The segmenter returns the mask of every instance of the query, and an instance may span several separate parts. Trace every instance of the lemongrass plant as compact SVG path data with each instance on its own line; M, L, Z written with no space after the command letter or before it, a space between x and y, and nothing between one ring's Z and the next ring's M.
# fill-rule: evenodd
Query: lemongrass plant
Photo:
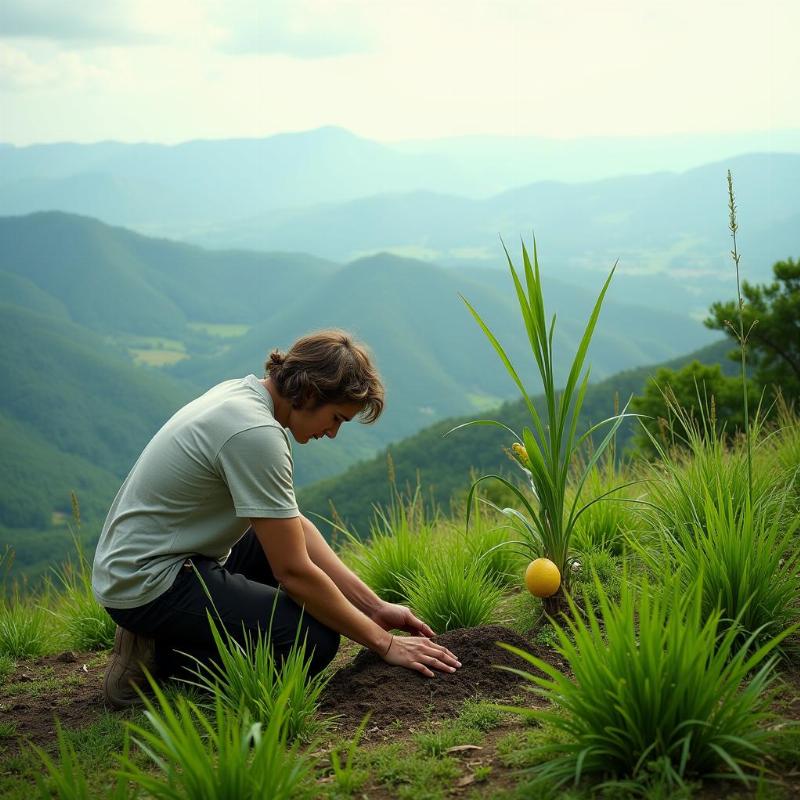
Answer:
M538 780L560 786L585 780L615 782L641 794L656 773L660 777L662 794L685 789L686 782L696 778L721 777L748 781L769 736L763 724L769 717L770 688L776 663L775 648L798 627L786 629L757 648L752 637L740 646L735 625L719 633L720 611L704 616L700 580L687 591L681 581L667 578L664 587L637 586L623 578L619 603L609 600L600 579L596 579L600 613L586 602L586 617L575 612L564 627L555 626L556 650L568 665L571 675L522 650L503 644L537 671L503 667L524 677L534 691L559 709L502 707L533 720L548 724L563 735L541 746L542 763L536 767Z
M247 712L236 713L227 708L221 698L216 696L210 718L204 709L180 695L172 705L156 682L151 681L156 703L145 698L146 717L150 727L128 723L134 742L152 761L158 772L141 766L129 757L123 759L120 774L145 790L147 796L159 800L175 800L179 798L236 798L240 800L287 800L297 797L310 772L310 761L299 749L298 743L288 744L284 708L288 693L279 698L273 714L265 724L253 722Z
M580 414L589 379L589 369L583 372L584 363L605 295L615 270L615 265L605 282L594 306L575 355L563 390L557 391L553 347L556 316L547 324L536 244L534 239L533 263L524 244L522 248L525 284L521 282L508 252L504 247L533 356L542 382L545 401L544 414L537 410L521 378L500 343L471 304L462 297L470 312L492 345L522 395L530 415L532 427L524 427L521 436L503 424L493 420L478 420L458 426L447 433L475 424L496 425L506 430L515 440L513 449L527 475L533 498L529 498L515 485L500 475L483 475L473 482L467 501L467 528L469 525L473 494L479 482L490 479L502 482L519 498L525 513L512 509L501 509L518 524L522 539L514 542L528 558L543 556L554 562L561 574L561 584L554 596L545 599L545 610L552 613L563 608L563 598L568 586L571 536L581 515L592 505L612 493L615 489L581 506L582 491L588 475L611 441L623 419L629 415L626 410L592 426L582 434L578 434ZM578 478L572 500L567 499L571 465L592 433L611 423L600 443L592 452Z
M431 520L425 509L420 485L407 497L398 490L392 481L392 491L388 508L375 506L369 539L365 542L339 525L334 527L346 536L347 541L341 553L343 560L386 602L405 603L408 599L403 584L414 576L430 551L435 518Z
M458 628L475 627L490 622L502 596L502 588L487 573L484 563L476 559L456 541L454 546L440 548L433 552L412 578L403 580L403 588L410 605L419 616L426 620L437 634Z
M306 642L299 639L299 627L292 647L284 659L277 659L272 648L269 631L265 637L260 631L255 637L243 629L243 644L223 628L223 633L209 611L208 619L218 656L208 664L197 659L196 680L183 679L183 682L211 693L233 712L246 712L254 722L269 724L281 705L280 716L288 740L309 741L325 727L316 717L321 695L329 678L325 673L314 676L309 675L311 657L306 648Z
M735 625L739 644L750 638L757 644L779 634L798 619L797 599L800 594L800 543L796 534L800 528L800 518L796 517L786 524L781 510L788 494L784 493L781 508L771 517L755 513L746 495L743 508L736 508L734 498L725 494L719 481L706 490L703 524L698 520L682 523L675 530L663 528L665 553L649 555L652 569L663 570L668 563L674 566L686 590L702 577L702 607L704 616L709 617L717 611L721 614L719 624L721 631Z

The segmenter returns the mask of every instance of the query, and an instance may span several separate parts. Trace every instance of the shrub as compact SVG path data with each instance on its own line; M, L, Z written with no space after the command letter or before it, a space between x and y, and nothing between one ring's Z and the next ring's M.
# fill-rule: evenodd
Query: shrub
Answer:
M539 781L577 784L585 777L628 781L632 785L647 783L656 766L661 782L678 789L691 777L724 776L748 780L746 771L761 752L767 734L759 724L768 716L769 692L776 658L772 653L788 630L756 649L738 647L735 627L718 635L720 611L705 619L702 608L702 587L698 582L689 593L679 581L673 581L661 592L651 591L647 585L636 589L623 579L619 605L610 602L598 581L599 616L588 603L585 619L575 612L564 629L556 627L558 651L568 664L574 679L524 651L505 645L545 676L518 670L543 695L560 709L560 713L538 709L506 708L545 722L564 733L564 740L543 744L540 750L547 760L536 768Z
M479 626L489 621L502 596L502 590L487 574L483 565L472 558L468 551L455 542L455 546L436 550L413 578L403 580L403 588L414 611L439 633L458 628Z

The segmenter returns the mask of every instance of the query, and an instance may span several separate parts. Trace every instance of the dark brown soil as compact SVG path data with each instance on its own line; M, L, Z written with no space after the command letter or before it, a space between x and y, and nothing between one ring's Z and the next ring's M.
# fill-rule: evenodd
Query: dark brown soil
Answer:
M51 746L55 738L55 719L57 718L63 728L76 729L88 725L101 715L105 709L101 690L106 658L95 652L78 653L66 652L19 663L18 667L0 686L0 718L14 724L14 735L0 741L3 755L13 754L26 745L26 740L41 746Z
M370 730L382 730L393 723L404 728L415 726L429 718L438 719L457 715L464 700L470 698L506 701L524 695L527 704L536 703L536 696L525 691L524 686L530 684L519 676L496 667L500 665L520 669L532 669L527 662L497 645L502 642L524 649L563 669L562 665L550 650L535 647L520 635L502 626L485 626L476 628L454 630L436 637L435 641L451 650L461 661L462 667L454 673L435 672L435 678L428 678L417 672L388 665L371 651L362 650L349 665L337 671L329 683L323 699L322 712L339 715L341 723L347 729L357 726L366 714L370 713Z

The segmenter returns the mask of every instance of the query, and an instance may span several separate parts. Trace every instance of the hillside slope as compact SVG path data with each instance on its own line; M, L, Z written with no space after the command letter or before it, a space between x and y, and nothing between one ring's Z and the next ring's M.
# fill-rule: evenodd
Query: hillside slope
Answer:
M426 263L384 254L349 264L261 322L233 344L225 354L205 361L196 359L176 365L172 371L202 385L239 374L262 358L264 341L286 345L311 327L337 326L351 330L371 346L387 385L387 406L384 416L374 429L361 427L343 432L346 441L357 439L374 447L406 436L436 419L496 405L514 391L489 344L458 295L467 297L494 331L514 361L524 365L529 348L509 275L495 285ZM590 352L596 378L604 377L631 366L663 360L695 348L714 338L697 322L679 314L632 307L614 302L623 280L613 281ZM558 313L559 323L554 345L557 363L565 369L565 356L575 347L604 276L600 276L584 290L548 280L554 296L548 302L548 313Z

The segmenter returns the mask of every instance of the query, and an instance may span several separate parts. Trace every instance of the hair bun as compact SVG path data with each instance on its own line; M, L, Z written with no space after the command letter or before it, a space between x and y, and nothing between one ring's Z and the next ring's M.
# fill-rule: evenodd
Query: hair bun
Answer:
M276 348L269 355L266 365L266 369L268 372L276 368L279 368L285 363L286 355Z

